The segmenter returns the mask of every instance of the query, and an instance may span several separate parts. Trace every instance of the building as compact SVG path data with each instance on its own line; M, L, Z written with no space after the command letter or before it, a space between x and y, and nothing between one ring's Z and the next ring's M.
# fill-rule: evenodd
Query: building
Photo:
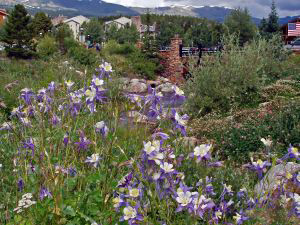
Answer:
M69 19L63 21L63 23L68 24L73 33L75 39L83 43L85 42L85 37L82 32L82 27L81 27L84 22L88 22L90 21L89 19L85 17L80 15L80 16L73 17Z
M286 24L281 27L282 32L283 34L283 38L286 44L290 43L292 41L297 38L300 38L300 17L295 19L294 19L290 21Z
M110 29L112 26L116 26L117 28L118 29L123 28L127 26L131 26L132 24L132 20L126 17L121 17L119 18L111 21L105 22L105 29L106 31Z
M8 15L8 14L5 9L0 9L0 26L3 24L6 19Z

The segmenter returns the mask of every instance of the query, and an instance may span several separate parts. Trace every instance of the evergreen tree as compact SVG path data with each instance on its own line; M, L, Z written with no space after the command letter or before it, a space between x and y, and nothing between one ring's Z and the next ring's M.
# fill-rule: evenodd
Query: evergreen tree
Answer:
M55 38L59 45L59 48L63 55L64 54L67 52L66 45L66 39L73 39L73 33L69 26L66 24L60 24L55 30Z
M46 34L52 30L52 23L50 18L43 12L39 12L37 13L36 13L32 21L31 25L34 32L34 36L37 37L42 37Z
M26 58L31 57L33 53L32 46L33 31L30 25L30 17L27 12L23 5L17 4L14 8L10 13L6 22L4 26L4 33L2 37L1 36L1 41L5 43L5 50L8 56L12 57L11 56L19 58Z
M100 21L97 20L99 19L94 18L89 21L89 22L84 24L83 26L84 30L84 34L87 36L88 35L90 36L92 41L97 43L101 43L104 39L104 32L103 27Z
M239 8L234 10L230 13L230 14L225 20L225 24L227 27L230 34L238 34L240 39L239 41L241 46L242 45L251 40L255 37L257 32L256 25L252 22L251 17L248 10L246 8L244 9Z
M259 29L260 33L263 37L266 36L266 32L268 25L268 23L266 19L264 17L261 21L260 26L259 24Z
M273 0L272 3L271 7L271 11L268 18L268 24L267 22L266 32L271 33L271 34L274 33L278 32L280 28L279 26L278 19L279 19L276 8L275 1Z

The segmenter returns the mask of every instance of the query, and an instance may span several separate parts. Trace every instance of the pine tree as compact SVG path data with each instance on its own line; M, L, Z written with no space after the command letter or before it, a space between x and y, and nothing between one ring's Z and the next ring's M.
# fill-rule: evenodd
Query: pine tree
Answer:
M30 25L30 17L27 12L24 6L19 4L20 5L15 5L14 9L11 12L4 26L4 33L2 37L1 36L1 41L5 43L5 50L9 57L26 58L31 57L33 53L32 47L32 43L33 31Z
M259 24L259 29L261 36L266 37L267 33L266 35L267 30L266 32L268 26L268 22L264 17L261 21L260 26Z
M34 36L37 37L43 36L48 33L48 32L52 30L52 23L50 18L43 12L40 12L36 13L32 21L31 25L34 32Z
M271 7L271 11L268 18L268 24L267 22L266 32L270 33L274 33L278 32L280 27L279 26L278 20L279 18L277 13L275 1L273 0L272 3Z

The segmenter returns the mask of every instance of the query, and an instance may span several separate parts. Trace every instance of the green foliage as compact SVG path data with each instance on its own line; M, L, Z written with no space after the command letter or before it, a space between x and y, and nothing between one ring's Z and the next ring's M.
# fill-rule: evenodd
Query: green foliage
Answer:
M104 33L103 26L98 19L94 18L88 22L82 25L84 26L82 26L84 29L84 33L87 37L88 34L91 38L92 43L93 42L100 43L104 40Z
M69 57L73 58L75 61L83 65L90 66L95 64L97 60L97 53L92 50L86 49L85 47L81 46L77 46L69 49L68 52Z
M114 23L108 30L106 33L106 39L109 40L114 40L118 42L119 44L123 44L128 43L135 44L139 38L139 34L136 27L134 25L130 26L126 26L123 28L118 29L116 25Z
M271 33L277 33L280 29L280 27L278 21L279 17L278 16L276 8L275 1L273 0L272 3L271 7L271 11L269 15L268 20L266 32Z
M25 58L30 58L33 54L32 43L33 31L30 25L30 17L27 12L23 5L15 5L14 9L10 13L6 22L4 25L4 33L1 39L5 44L5 50L10 57Z
M30 26L31 26L34 32L34 36L36 37L40 37L45 35L52 30L52 23L50 18L43 12L39 12L35 14L34 18L33 18Z
M271 82L281 77L286 70L283 66L285 58L285 52L280 41L275 37L269 41L261 39L248 44L243 47L239 47L239 40L233 36L225 42L225 51L214 56L209 56L204 58L203 67L199 68L195 68L192 72L193 78L188 82L186 90L190 95L188 102L188 109L195 115L202 115L214 111L226 112L237 107L256 106L260 100L260 90L262 86Z
M67 38L74 38L73 35L73 33L69 26L66 24L61 24L55 29L54 34L56 41L58 42L60 51L64 54L67 52L67 49L65 45L65 42Z
M273 141L272 153L281 156L287 151L282 147L291 144L296 147L300 142L300 104L296 102L295 103L291 103L278 112L275 112L260 119L259 117L256 119L247 121L238 127L231 127L217 134L214 134L217 141L218 148L222 150L223 157L228 158L232 158L236 160L246 161L250 158L250 153L258 152L265 148L260 140L261 138L270 137Z
M252 40L257 34L257 29L255 25L252 21L251 17L248 10L245 8L246 9L237 8L232 11L228 17L226 17L224 24L225 24L228 30L229 34L235 34L239 35L239 41L240 45L242 45Z
M58 52L58 49L57 44L54 38L50 36L46 35L46 36L39 40L38 44L37 45L37 52L39 56L40 57L45 59L51 56L57 52Z

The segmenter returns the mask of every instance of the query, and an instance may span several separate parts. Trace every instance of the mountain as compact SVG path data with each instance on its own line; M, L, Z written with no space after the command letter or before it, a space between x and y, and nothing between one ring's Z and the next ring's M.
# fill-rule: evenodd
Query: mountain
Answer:
M279 18L279 24L282 25L289 23L288 22L297 18L300 18L300 15L296 16L290 16L282 18Z
M1 6L7 8L11 7L16 4L23 4L30 12L41 11L41 10L53 15L59 14L76 15L81 14L87 16L96 16L123 15L137 15L137 12L129 8L117 4L107 3L105 1L97 0L0 0L0 4Z
M233 9L228 7L208 6L197 7L180 5L175 5L173 6L165 7L161 7L149 9L149 12L154 14L165 15L174 15L189 16L202 18L206 18L212 20L214 20L220 22L224 22L225 18L230 14ZM136 11L141 14L145 14L146 13L148 9L144 8L135 7L131 7L131 9ZM255 24L259 24L260 23L260 19L253 17L252 19Z

